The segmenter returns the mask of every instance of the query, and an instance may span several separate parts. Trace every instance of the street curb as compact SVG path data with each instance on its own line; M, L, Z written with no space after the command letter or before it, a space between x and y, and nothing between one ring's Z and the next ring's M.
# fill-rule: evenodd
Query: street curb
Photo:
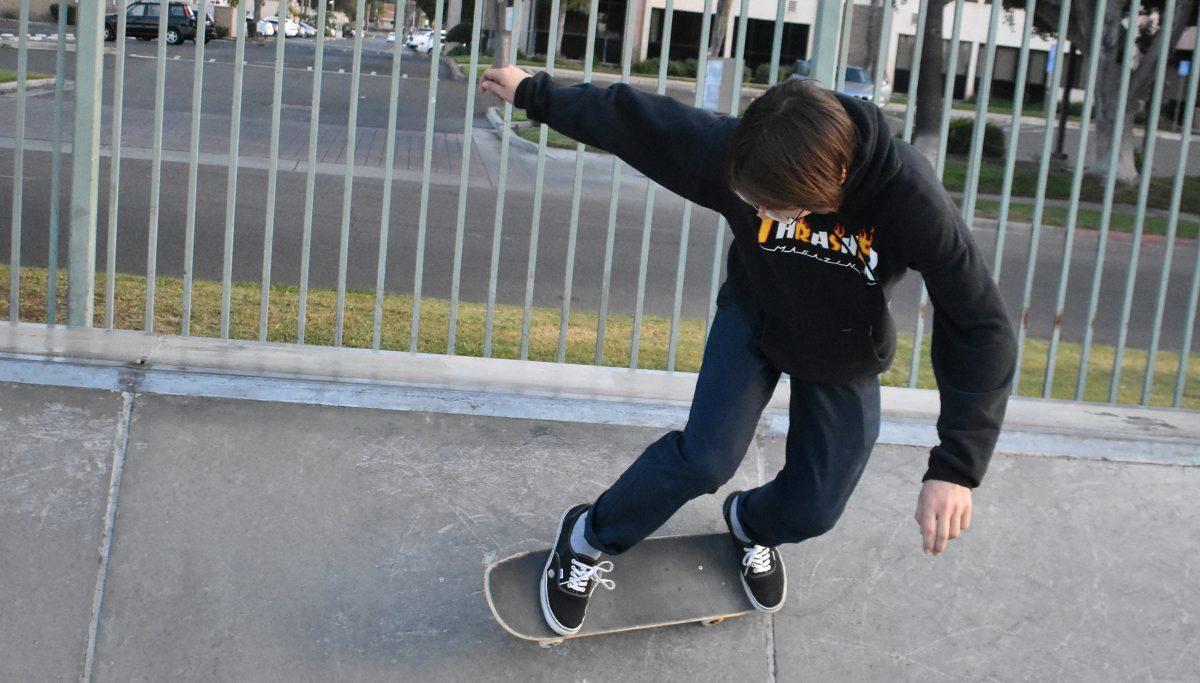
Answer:
M56 83L56 78L50 76L50 78L26 80L26 88L27 92L41 91L50 89L54 87ZM0 84L0 94L5 94L15 92L19 86L16 80Z
M465 82L467 78L457 61L454 60L442 54L439 58L442 63L450 70L451 75L451 79L457 82Z
M521 149L536 154L539 150L539 144L524 138L517 134L516 129L535 125L531 122L527 126L520 123L514 123L514 131L510 138L512 144ZM488 107L485 114L497 138L502 139L504 128L503 117L498 107ZM562 152L573 155L575 150L554 147L547 145L547 156L556 157L558 152ZM613 158L611 154L585 150L585 155L592 155L598 159Z
M192 337L32 323L0 322L0 366L33 362L44 367L87 364L117 373L153 371L169 378L204 375L228 384L235 378L251 378L250 383L285 382L256 396L262 400L324 403L319 396L340 390L352 404L368 394L386 395L393 403L413 391L423 392L438 409L485 414L570 421L670 426L685 418L698 375L688 373L429 354ZM1022 398L1010 399L998 452L1152 464L1200 466L1200 411ZM885 424L879 442L929 447L938 441L935 426L940 410L938 393L932 390L882 387L880 401ZM761 421L767 434L787 434L790 380L780 381ZM5 371L10 380L38 383L49 371L26 371L23 375ZM283 389L288 381L303 383L308 388L290 397ZM311 389L314 384L341 389Z

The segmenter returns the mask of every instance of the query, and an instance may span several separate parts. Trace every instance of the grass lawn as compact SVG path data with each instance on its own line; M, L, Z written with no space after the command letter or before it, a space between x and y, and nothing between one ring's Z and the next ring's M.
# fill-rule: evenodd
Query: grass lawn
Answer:
M374 292L353 289L346 294L343 345L368 349L372 343ZM260 288L256 283L234 283L231 294L230 337L237 339L257 340ZM118 274L114 306L116 329L143 329L145 277ZM268 341L295 343L298 287L275 285L271 287ZM217 337L220 329L220 282L196 281L193 288L191 335ZM411 296L386 295L383 304L381 349L407 350L411 323ZM336 299L334 290L309 290L306 344L332 345ZM422 298L419 352L445 353L449 314L448 300ZM155 332L178 335L181 328L182 279L158 276L155 303ZM529 359L554 361L559 335L560 310L556 308L535 308L532 312ZM569 317L566 362L577 364L592 364L598 318L595 312L575 311ZM670 319L650 316L643 318L639 368L666 369ZM486 305L464 301L460 304L455 353L481 357ZM518 358L523 311L518 305L496 307L493 355L505 358ZM27 322L45 322L46 269L22 267L20 317ZM611 313L607 321L603 361L608 366L629 367L632 315ZM676 370L693 372L699 369L707 323L700 319L683 319L680 326ZM1024 350L1020 394L1040 397L1048 351L1047 341L1027 340ZM1071 398L1074 394L1081 348L1076 343L1059 345L1052 397ZM1114 351L1110 346L1093 346L1088 372L1087 400L1106 401ZM1170 405L1180 355L1171 349L1158 353L1151 402L1155 405ZM1145 350L1129 349L1124 355L1119 401L1129 403L1139 402L1146 357ZM882 377L884 385L905 386L912 349L912 335L902 333L894 365ZM1200 409L1200 354L1191 354L1182 406ZM929 360L929 335L925 336L918 387L935 388ZM9 296L9 267L0 264L0 312L7 316ZM104 274L97 274L95 326L103 325ZM59 323L65 312L66 274L59 272Z
M1037 188L1038 161L1017 161L1014 170L1012 192L1013 197L1033 197ZM985 162L980 171L979 190L984 193L1001 194L1005 167L999 162ZM1169 210L1173 179L1170 175L1151 179L1147 206ZM1071 171L1051 170L1047 178L1046 198L1070 199L1072 176ZM962 191L965 187L967 160L963 158L947 158L945 168L944 183L948 189ZM1186 177L1184 183L1180 207L1182 212L1200 213L1200 177ZM1081 186L1081 201L1099 202L1103 200L1104 182L1085 178ZM1138 188L1136 184L1126 187L1118 186L1114 195L1114 203L1136 204Z
M0 83L5 83L17 81L17 72L9 70L0 69ZM26 76L27 80L33 80L50 78L51 75L34 72L27 72Z

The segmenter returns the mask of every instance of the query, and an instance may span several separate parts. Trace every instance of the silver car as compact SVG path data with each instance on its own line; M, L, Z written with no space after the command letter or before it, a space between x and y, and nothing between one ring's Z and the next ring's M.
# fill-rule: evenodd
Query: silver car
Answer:
M867 70L857 66L846 66L844 84L841 93L874 103L874 82ZM812 78L811 71L811 64L806 60L795 60L791 78L804 79ZM892 90L890 83L885 79L880 88L880 100L877 104L882 107L890 101Z

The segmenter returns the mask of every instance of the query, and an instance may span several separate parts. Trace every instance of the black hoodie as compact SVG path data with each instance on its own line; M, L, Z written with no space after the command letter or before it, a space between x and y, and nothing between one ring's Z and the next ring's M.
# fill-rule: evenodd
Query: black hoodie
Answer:
M760 308L761 323L758 344L766 358L797 381L840 382L881 373L891 365L896 349L896 328L888 310L889 292L910 268L921 273L933 304L932 362L942 404L937 428L942 443L932 449L924 480L937 479L975 488L983 477L1001 428L1016 357L1015 337L995 285L963 219L926 159L906 143L892 138L881 110L867 102L837 94L857 130L856 153L844 184L844 203L836 214L810 215L789 226L759 219L754 208L741 201L729 188L725 168L726 149L739 118L721 116L621 84L602 89L593 85L561 86L543 73L520 82L514 103L531 117L578 141L609 151L672 192L724 215L735 236L728 260L728 279Z

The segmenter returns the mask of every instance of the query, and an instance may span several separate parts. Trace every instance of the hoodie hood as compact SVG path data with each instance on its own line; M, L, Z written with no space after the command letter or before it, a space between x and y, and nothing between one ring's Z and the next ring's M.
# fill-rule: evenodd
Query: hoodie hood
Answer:
M854 159L844 184L844 202L838 213L857 216L869 215L871 209L875 206L874 199L900 171L901 167L891 132L881 109L871 103L839 93L835 93L854 125L857 139Z

